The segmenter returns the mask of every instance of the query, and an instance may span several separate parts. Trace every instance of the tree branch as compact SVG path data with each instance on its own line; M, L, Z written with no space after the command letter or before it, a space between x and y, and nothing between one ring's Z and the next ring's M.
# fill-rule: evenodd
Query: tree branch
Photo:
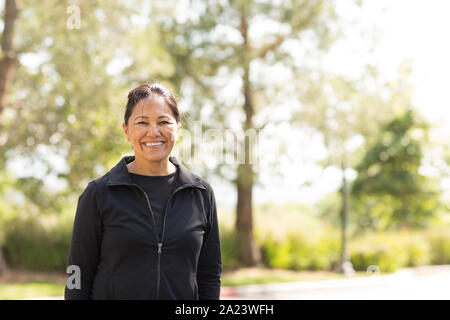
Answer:
M257 57L262 59L271 51L273 51L277 49L286 39L286 37L280 35L276 35L276 40L262 48L258 54L257 53Z

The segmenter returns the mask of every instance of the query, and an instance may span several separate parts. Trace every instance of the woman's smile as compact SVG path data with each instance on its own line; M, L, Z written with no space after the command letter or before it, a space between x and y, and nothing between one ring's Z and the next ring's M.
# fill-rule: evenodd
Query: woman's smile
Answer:
M148 148L152 148L155 149L163 146L166 143L163 141L156 141L154 142L144 142L143 145Z

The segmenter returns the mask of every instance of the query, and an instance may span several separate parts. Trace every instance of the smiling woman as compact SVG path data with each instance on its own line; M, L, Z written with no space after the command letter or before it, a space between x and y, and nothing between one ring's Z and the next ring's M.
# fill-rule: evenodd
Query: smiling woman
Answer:
M129 101L127 105L123 127L124 131L134 150L136 159L127 165L130 172L146 175L165 175L176 171L175 167L167 160L174 146L178 132L181 126L179 114L176 102L171 93L161 86L156 84L150 85L143 85L131 91L128 97Z
M205 180L189 171L174 157L170 156L181 124L177 104L172 94L160 84L143 84L129 92L123 126L124 132L134 151L134 156L125 157L105 175L90 182L79 199L75 220L69 257L68 266L77 266L80 271L81 286L72 286L69 277L65 292L65 299L218 299L220 295L220 280L222 269L221 253L215 197L211 185Z

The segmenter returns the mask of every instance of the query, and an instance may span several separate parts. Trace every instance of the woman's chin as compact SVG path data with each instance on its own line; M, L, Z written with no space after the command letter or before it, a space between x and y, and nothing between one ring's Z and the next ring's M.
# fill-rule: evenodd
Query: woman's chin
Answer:
M160 162L166 160L168 157L169 156L164 153L157 153L153 154L152 154L134 155L137 157L149 162Z

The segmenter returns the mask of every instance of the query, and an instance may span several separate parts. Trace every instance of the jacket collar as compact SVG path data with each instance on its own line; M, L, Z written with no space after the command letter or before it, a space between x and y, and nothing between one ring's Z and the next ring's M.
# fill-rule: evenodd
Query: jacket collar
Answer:
M126 165L131 162L136 158L133 156L124 156L119 162L116 166L111 169L108 175L108 180L107 185L135 185L135 184L130 175L126 166ZM169 161L177 167L178 173L178 183L180 187L187 186L200 187L198 188L206 189L206 187L200 182L198 178L194 176L191 172L180 163L178 162L177 158L173 157L169 157Z

